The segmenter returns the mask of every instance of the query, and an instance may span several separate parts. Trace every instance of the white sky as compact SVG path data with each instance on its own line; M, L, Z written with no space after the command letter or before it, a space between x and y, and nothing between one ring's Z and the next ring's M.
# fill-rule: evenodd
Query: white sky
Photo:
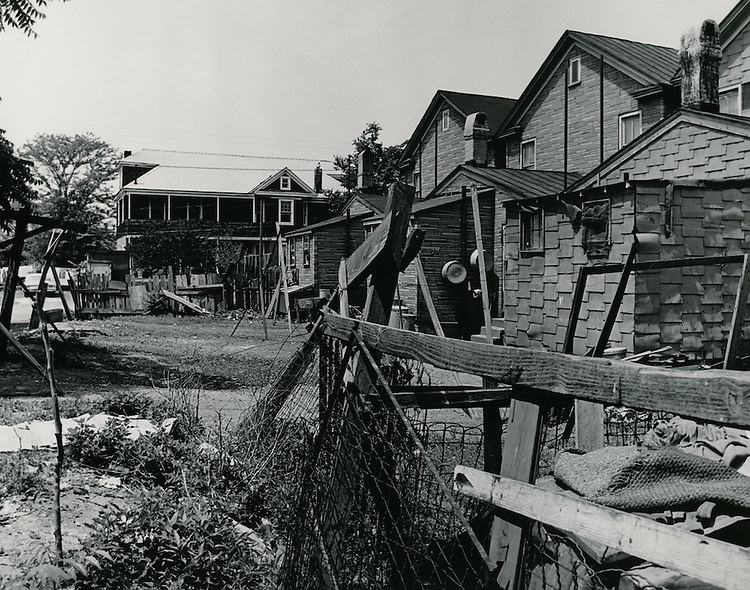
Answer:
M351 151L351 142L371 120L384 127L381 137L387 146L408 139L437 88L517 98L566 28L677 47L681 33L709 18L721 21L737 0L127 0L51 0L34 40L10 29L0 35L0 125L17 148L38 133L94 133L120 149L157 148L326 159Z

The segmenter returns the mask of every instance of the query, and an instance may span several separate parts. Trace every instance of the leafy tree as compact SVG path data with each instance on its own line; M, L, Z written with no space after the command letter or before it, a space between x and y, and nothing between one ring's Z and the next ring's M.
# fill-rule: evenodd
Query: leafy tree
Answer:
M47 5L48 0L0 0L0 31L4 31L8 28L14 28L19 30L29 36L37 37L33 29L37 21L46 17L40 10ZM60 0L64 2L68 0Z
M13 206L29 204L34 196L30 187L33 182L31 171L31 163L18 157L14 153L14 145L4 137L5 131L0 128L0 207L7 210Z
M35 189L34 208L38 214L65 221L82 223L87 229L86 234L60 245L60 256L76 262L83 260L87 249L98 248L111 248L114 243L114 232L116 220L114 199L116 192L113 181L117 173L119 154L113 147L91 133L80 135L40 134L22 147L21 155L34 162L34 176L37 182ZM29 256L33 259L39 259L48 239L44 234L29 244Z
M352 143L356 150L353 154L346 156L334 155L334 167L342 173L342 185L349 191L355 190L357 186L357 169L358 155L368 149L373 155L373 174L371 191L377 194L386 194L389 185L402 178L397 165L406 143L400 145L384 147L379 137L382 128L376 121L368 124L361 134Z
M156 272L164 270L171 266L175 273L182 274L191 269L198 268L204 270L210 270L216 267L214 245L206 231L202 231L194 222L182 221L174 222L155 222L147 226L142 236L132 239L127 247L128 252L133 256L138 267L149 272Z

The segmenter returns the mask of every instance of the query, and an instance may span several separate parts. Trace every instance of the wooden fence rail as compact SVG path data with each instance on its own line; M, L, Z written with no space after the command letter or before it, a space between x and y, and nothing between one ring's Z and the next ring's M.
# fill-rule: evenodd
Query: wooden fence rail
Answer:
M701 421L750 429L750 374L728 370L688 370L659 368L627 362L442 338L347 318L328 311L320 324L325 335L347 341L353 332L367 347L379 353L421 361L442 368L486 377L510 387L510 419L502 453L502 467L500 475L459 466L455 470L455 488L465 495L487 501L502 510L497 530L493 527L489 555L491 560L502 564L497 578L499 587L505 590L521 588L525 541L530 521L542 522L590 541L597 542L721 587L737 590L746 588L750 575L750 550L681 531L646 518L604 507L579 498L570 498L534 487L539 450L540 408L564 397L643 410L666 412ZM446 401L440 389L421 391L422 403L434 394L436 406ZM509 392L500 388L495 395L497 403L508 402ZM490 401L493 393L485 390L482 401Z

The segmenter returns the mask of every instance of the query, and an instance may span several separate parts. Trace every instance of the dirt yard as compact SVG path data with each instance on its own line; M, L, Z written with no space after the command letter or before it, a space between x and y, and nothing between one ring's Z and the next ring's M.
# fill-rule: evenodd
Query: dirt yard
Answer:
M200 392L200 416L210 425L230 426L253 400L254 393L278 371L308 335L304 325L295 325L291 336L285 322L268 326L269 338L265 341L260 321L243 319L232 337L238 319L228 316L217 318L205 318L161 316L116 317L107 320L61 323L67 345L53 334L56 378L63 393L60 404L63 418L95 411L97 402L106 395L140 391L158 397L166 392L169 380L180 374L190 374ZM51 493L25 497L7 494L0 481L0 580L18 573L39 555L51 550L53 537ZM126 502L130 491L115 485L105 475L76 465L68 468L63 480L63 530L66 548L74 548L86 533L86 527L107 504ZM0 372L0 424L10 425L29 420L49 420L51 416L48 383L11 347L9 360ZM39 363L45 364L40 336L13 330ZM33 451L40 470L51 473L55 453L44 451Z

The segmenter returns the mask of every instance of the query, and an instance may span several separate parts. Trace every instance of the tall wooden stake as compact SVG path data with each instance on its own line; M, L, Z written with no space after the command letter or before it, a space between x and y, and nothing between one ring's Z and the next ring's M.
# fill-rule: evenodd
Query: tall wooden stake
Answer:
M472 183L470 192L472 205L474 226L477 249L483 312L486 332L489 344L492 342L492 324L490 310L489 291L488 286L486 265L482 238L480 212L478 196L476 184Z
M287 276L286 262L283 248L282 247L280 227L277 222L277 238L278 244L279 262L281 274L281 282L283 289L284 298L286 309L289 333L291 334L293 330L292 325L291 312Z
M27 222L19 219L16 221L12 246L9 255L9 266L3 293L2 306L0 309L0 323L8 330L10 330L15 293L18 285L18 272L21 260L27 229ZM8 354L7 347L7 339L4 334L0 334L0 358L6 359Z

